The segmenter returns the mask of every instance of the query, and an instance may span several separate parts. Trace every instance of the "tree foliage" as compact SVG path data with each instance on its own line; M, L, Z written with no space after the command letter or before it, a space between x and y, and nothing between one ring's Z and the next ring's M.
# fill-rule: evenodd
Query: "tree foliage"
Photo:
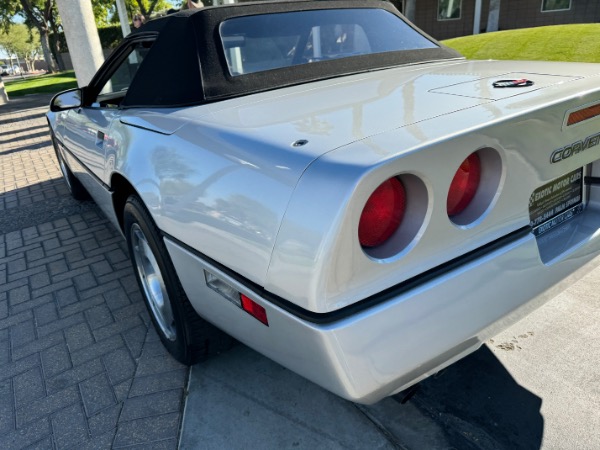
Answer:
M13 17L17 14L20 3L19 0L0 0L0 26L7 32L13 22Z
M179 0L125 0L125 4L130 20L134 14L141 13L144 17L148 18L157 12L171 8L175 5L178 5L182 2ZM110 23L117 23L119 19L116 9L116 4L115 0L92 0L92 4L95 16L96 22L98 26L104 26Z
M129 10L132 12L138 11L146 17L150 17L153 12L157 11L171 7L170 4L163 0L127 0L126 5L134 8ZM127 5L128 2L131 5Z
M114 24L112 25L98 27L98 33L101 45L103 49L113 49L123 40L122 30L119 24ZM69 51L64 32L60 32L52 37L56 38L61 49L61 53L65 53Z
M57 66L51 50L51 44L48 37L50 30L54 30L57 25L57 17L55 0L0 0L0 23L4 29L8 31L15 15L19 15L24 18L26 26L34 27L38 30L43 53L50 72L57 71Z
M40 54L41 48L39 33L34 29L30 29L24 24L15 24L0 33L0 46L11 58L16 56L25 61L31 71L33 60Z

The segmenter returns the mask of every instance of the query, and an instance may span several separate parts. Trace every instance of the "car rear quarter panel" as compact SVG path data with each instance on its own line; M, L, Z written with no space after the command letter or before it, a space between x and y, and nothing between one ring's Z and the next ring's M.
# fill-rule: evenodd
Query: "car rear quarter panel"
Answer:
M301 173L314 157L310 156L282 157L279 149L269 146L259 139L238 134L233 130L208 124L196 118L197 122L184 124L175 134L167 135L124 124L119 125L115 136L122 144L123 154L118 157L115 169L131 182L163 232L256 283L264 284L268 266L276 235L292 191Z
M529 197L536 188L562 175L599 159L600 147L591 148L558 164L549 164L552 151L600 131L600 119L590 120L575 127L564 128L565 113L570 109L600 100L596 77L487 103L446 116L434 118L374 136L327 153L312 164L300 181L285 215L273 254L266 289L313 312L330 312L359 301L482 246L529 224ZM361 212L368 198L378 185L391 176L411 174L421 179L427 191L427 210L422 227L408 246L390 257L375 258L366 254L358 242L357 231ZM498 188L490 205L480 218L467 226L458 226L449 219L446 210L446 195L455 172L468 154L483 148L492 148L500 158L502 172Z

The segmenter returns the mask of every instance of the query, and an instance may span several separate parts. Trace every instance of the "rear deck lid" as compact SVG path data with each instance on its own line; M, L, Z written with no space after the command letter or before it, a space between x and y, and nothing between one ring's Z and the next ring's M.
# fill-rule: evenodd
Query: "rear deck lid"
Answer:
M429 92L440 94L445 94L464 97L493 100L497 100L519 95L525 94L551 86L560 84L582 78L583 77L577 76L552 75L540 73L508 72L509 73L499 74L489 77L481 78L471 81L467 81L443 87L433 89Z

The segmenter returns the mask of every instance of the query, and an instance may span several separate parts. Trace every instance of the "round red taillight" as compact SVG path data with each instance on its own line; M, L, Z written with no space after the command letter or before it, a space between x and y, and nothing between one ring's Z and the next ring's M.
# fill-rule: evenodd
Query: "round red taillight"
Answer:
M373 193L368 200L362 212L358 228L359 240L360 244L364 247L376 247L387 241L398 228L403 218L406 207L406 195L404 187L398 178L390 178L379 186Z
M464 211L473 199L479 186L481 171L481 164L479 156L475 152L466 158L457 171L453 179L448 193L447 204L447 212L450 217L457 215Z

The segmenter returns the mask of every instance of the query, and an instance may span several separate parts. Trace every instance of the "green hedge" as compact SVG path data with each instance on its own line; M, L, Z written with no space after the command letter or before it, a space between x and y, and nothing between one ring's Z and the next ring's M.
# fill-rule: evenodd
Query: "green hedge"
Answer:
M110 26L102 27L98 29L98 32L102 48L107 49L113 49L120 43L123 38L121 27L120 25L112 25ZM68 46L63 32L59 32L57 36L58 36L59 44L62 52L68 52Z

